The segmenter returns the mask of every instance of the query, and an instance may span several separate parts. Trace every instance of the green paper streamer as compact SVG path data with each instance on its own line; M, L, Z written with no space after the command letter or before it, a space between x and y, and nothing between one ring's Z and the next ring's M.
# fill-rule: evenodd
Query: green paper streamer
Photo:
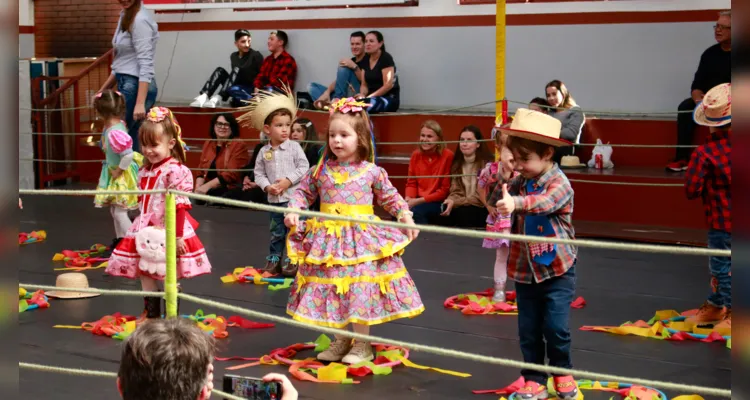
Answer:
M315 350L315 352L321 352L326 350L330 347L331 341L325 334L321 334L316 340L314 343L316 345Z

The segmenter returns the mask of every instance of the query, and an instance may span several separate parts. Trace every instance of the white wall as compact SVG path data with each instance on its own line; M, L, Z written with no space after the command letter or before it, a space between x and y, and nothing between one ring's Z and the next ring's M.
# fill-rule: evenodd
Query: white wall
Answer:
M544 84L553 79L563 79L583 108L604 110L671 112L687 95L701 52L714 43L710 22L700 23L516 26L507 27L506 76L506 95L509 99L525 102L544 93ZM371 27L384 33L388 52L394 56L399 71L402 108L442 108L466 106L492 101L495 93L495 27L387 28ZM218 66L228 67L228 55L233 49L233 30L162 32L157 52L157 76L163 102L186 103L195 96L209 74ZM340 18L466 14L494 14L494 6L458 6L456 1L422 1L419 7L307 11L233 12L229 10L204 10L200 13L184 14L158 14L159 21L190 21L271 20L309 18ZM348 35L356 29L317 29L313 30L290 30L290 52L297 60L299 71L296 90L304 90L309 82L316 81L326 84L334 79L337 60L348 54ZM681 1L656 1L514 4L508 7L508 14L533 13L694 9L728 7L728 1L685 0ZM254 47L266 55L265 42L268 31L251 31L255 40Z
M31 101L30 80L30 62L26 60L19 60L19 83L19 88L28 90L19 90L19 142L19 189L34 189L34 170L32 161L20 161L21 159L33 159L33 143L31 134L31 114L30 110L32 106Z
M34 26L34 17L33 0L19 0L19 26ZM19 58L23 59L35 57L35 51L34 34L19 34Z

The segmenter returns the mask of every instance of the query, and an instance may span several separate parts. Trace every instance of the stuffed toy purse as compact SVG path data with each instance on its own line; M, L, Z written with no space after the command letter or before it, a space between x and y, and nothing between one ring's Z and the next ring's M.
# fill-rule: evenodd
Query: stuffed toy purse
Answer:
M136 233L135 238L137 252L140 256L139 267L140 270L151 275L166 276L166 237L165 230L153 226L149 226L142 229Z

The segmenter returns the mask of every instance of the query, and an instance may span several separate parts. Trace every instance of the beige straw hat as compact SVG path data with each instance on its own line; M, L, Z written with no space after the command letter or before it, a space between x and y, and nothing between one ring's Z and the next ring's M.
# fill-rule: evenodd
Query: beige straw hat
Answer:
M248 125L257 130L263 132L264 123L266 118L273 112L280 109L286 109L290 111L293 120L296 116L297 112L297 100L294 95L292 90L289 86L284 85L279 92L272 92L265 90L261 90L249 101L247 106L241 107L235 111L246 112L236 120L246 126Z
M714 127L722 126L731 123L731 83L725 83L714 87L706 93L702 101L698 103L694 111L694 120L697 124L705 126Z
M55 287L64 288L85 289L89 288L88 280L86 275L82 273L64 273L57 276ZM47 296L62 299L81 299L99 296L99 293L88 293L78 292L74 291L51 291L46 293Z
M509 128L500 128L500 130L508 135L546 144L557 147L562 146L572 146L571 142L560 138L562 124L559 120L543 113L523 108L519 108L515 114Z

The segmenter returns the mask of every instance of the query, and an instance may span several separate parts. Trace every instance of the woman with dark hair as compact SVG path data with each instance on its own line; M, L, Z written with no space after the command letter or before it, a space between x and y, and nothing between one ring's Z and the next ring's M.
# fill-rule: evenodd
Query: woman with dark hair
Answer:
M397 69L392 56L386 52L383 35L378 31L371 31L366 34L365 41L365 57L357 64L359 68L355 71L361 83L358 98L363 98L371 104L367 111L371 114L383 112L394 112L398 110L400 105L400 87L397 77Z
M243 175L241 171L220 171L224 170L238 170L243 168L248 162L250 158L247 147L244 142L231 140L240 137L240 127L234 116L230 113L217 114L212 118L210 132L211 140L207 140L204 144L199 165L202 174L195 180L195 193L213 196L221 196L230 190L241 187Z
M577 104L568 90L564 83L559 80L554 80L545 85L546 98L549 105L548 114L561 121L562 124L560 137L571 142L575 145L580 142L580 138L585 121L585 116L581 109ZM574 153L574 146L561 146L556 149L554 157L555 162L560 163L563 156L568 156Z
M233 189L227 192L223 197L236 200L266 204L267 202L267 195L259 186L255 181L254 171L253 170L258 156L261 150L268 142L268 138L261 130L260 135L260 141L254 148L249 162L243 167L242 178L242 183L241 187Z
M139 151L138 129L148 110L154 106L158 92L155 77L154 61L157 42L159 38L158 27L151 13L142 6L142 0L117 0L122 8L116 30L112 42L114 49L114 56L111 68L112 72L100 89L97 94L112 87L116 82L118 91L125 97L126 103L125 121L130 135L133 141L133 151Z
M319 140L315 127L312 121L306 118L297 118L292 125L292 130L290 135L290 139L299 142L311 167L317 165L319 159L323 148L322 144L313 142Z
M493 156L483 141L483 137L479 128L472 125L463 128L460 137L460 142L457 146L450 171L450 175L463 175L451 179L450 191L448 197L443 203L443 211L440 216L447 217L446 225L470 228L477 228L484 227L489 211L484 197L480 195L477 189L478 176L484 166L489 162L493 161Z

